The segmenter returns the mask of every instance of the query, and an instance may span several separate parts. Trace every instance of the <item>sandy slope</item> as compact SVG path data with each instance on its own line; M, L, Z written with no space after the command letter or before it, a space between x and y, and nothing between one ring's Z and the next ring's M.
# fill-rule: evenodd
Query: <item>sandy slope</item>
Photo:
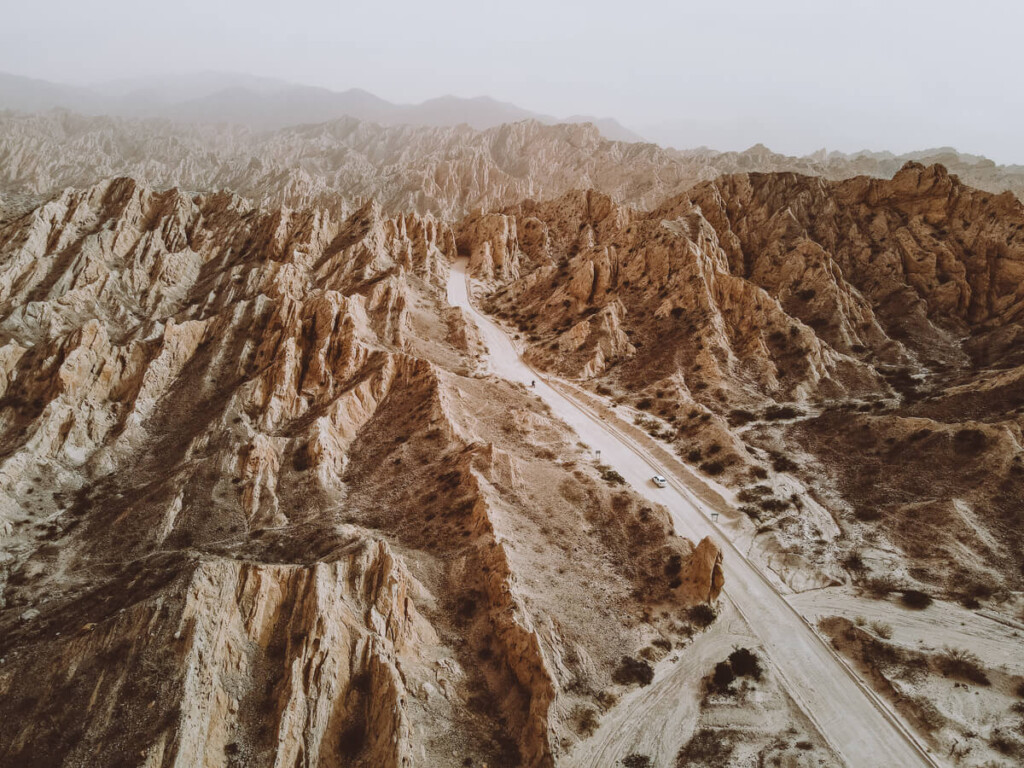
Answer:
M919 650L941 650L943 646L968 648L990 666L1005 666L1007 670L1015 674L1024 674L1024 653L1020 630L975 612L944 601L936 601L925 610L913 610L900 606L898 602L859 597L850 594L843 588L831 588L805 592L791 597L790 602L812 622L821 617L835 615L848 617L861 616L868 621L881 621L889 624L893 632L892 643Z
M756 570L716 530L684 488L673 481L669 488L657 489L649 479L659 468L634 446L545 383L521 359L518 351L500 328L474 308L469 300L465 259L460 259L452 266L448 286L448 301L462 308L474 318L489 349L489 360L492 370L503 377L530 385L534 379L536 392L558 416L574 428L585 443L600 454L601 460L617 469L635 490L671 512L678 534L696 540L712 534L725 551L726 594L754 630L790 692L847 765L871 767L928 765L930 761L897 724L881 710L812 630Z

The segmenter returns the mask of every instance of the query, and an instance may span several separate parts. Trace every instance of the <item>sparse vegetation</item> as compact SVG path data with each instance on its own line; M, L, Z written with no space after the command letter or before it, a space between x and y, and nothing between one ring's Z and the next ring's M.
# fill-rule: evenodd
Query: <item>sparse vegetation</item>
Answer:
M709 605L705 603L701 603L689 609L688 614L689 621L695 626L702 629L711 625L717 617L715 610Z
M617 471L605 465L600 465L598 469L603 480L612 485L616 486L625 484L625 478Z
M687 744L678 752L676 764L678 768L689 768L693 766L703 766L714 767L727 766L735 748L733 741L730 737L732 732L716 729L703 728L696 732Z
M738 648L731 653L728 660L737 676L746 677L750 677L756 680L760 680L762 675L762 671L759 659L754 652L746 648Z
M572 712L572 721L573 727L576 733L584 737L588 737L592 736L599 726L599 719L597 710L593 707L582 705L577 705Z
M886 597L897 590L897 586L895 581L892 576L885 575L871 578L864 582L864 587L872 597L878 599Z
M772 405L765 410L764 419L772 421L794 419L803 415L801 411L789 405Z
M916 610L922 610L928 607L932 604L933 600L928 594L916 589L908 589L902 591L900 602L907 607Z
M722 474L725 470L725 464L719 460L705 462L699 465L699 469L706 474L710 476L716 476Z
M612 678L615 683L622 685L637 684L641 686L647 686L653 681L654 671L650 663L645 660L624 656L621 660L618 668L614 671Z
M728 420L730 426L737 427L743 426L757 419L756 415L748 410L742 409L734 409L729 413Z
M957 677L982 686L990 686L990 681L980 663L980 659L973 653L964 649L955 648L946 646L937 661L939 668L946 677Z
M773 469L778 472L795 472L800 466L786 455L777 452L771 452L770 457Z
M873 621L870 625L871 630L880 637L884 639L891 639L893 635L893 630L891 625L887 623L879 621Z

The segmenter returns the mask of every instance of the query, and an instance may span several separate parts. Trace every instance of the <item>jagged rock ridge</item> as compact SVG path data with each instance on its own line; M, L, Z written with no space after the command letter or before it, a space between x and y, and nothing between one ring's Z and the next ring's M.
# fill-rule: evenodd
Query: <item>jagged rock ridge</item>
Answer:
M840 563L857 563L857 579L901 572L909 582L965 594L965 584L996 582L1019 589L1020 503L1024 495L1021 434L1024 309L1024 207L1011 193L995 195L968 187L942 167L908 163L891 181L859 177L839 182L793 174L740 174L702 183L646 212L618 205L598 192L574 192L548 202L527 201L462 223L455 241L475 258L476 273L493 287L487 309L519 327L533 364L588 383L632 410L639 425L673 443L683 459L738 488L741 508L756 525L764 558L815 562L821 584L848 579ZM787 472L812 485L809 497ZM894 544L878 542L882 530Z
M386 215L375 202L327 208L258 207L236 195L157 191L120 177L62 195L0 227L0 762L24 765L190 765L196 763L254 765L440 765L465 757L495 765L550 765L580 738L569 715L581 706L597 707L619 660L653 637L684 637L686 607L715 597L721 586L717 547L676 538L666 513L605 482L568 433L526 391L475 371L481 344L471 323L443 300L448 264L458 250L454 229L430 215Z
M199 126L56 113L44 115L0 115L0 210L24 211L69 186L85 187L111 176L128 175L156 188L180 187L196 194L228 189L260 203L298 207L341 204L345 200L376 198L391 215L405 212L434 213L454 221L476 209L489 210L517 203L525 198L550 199L574 189L594 188L621 204L648 209L698 183L732 172L791 171L839 179L862 174L889 177L901 167L900 157L787 157L758 146L744 152L675 151L652 144L609 141L591 124L545 125L529 120L478 131L465 126L437 128L380 125L348 119L263 133L232 126ZM1024 177L1018 167L1001 167L983 159L940 152L920 159L946 163L967 182L993 192L1024 193Z

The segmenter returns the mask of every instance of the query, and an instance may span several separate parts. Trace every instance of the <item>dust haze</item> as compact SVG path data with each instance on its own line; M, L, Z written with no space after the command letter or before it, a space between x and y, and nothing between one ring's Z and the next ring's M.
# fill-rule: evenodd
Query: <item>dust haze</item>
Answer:
M868 2L852 4L787 0L771 4L746 0L712 4L692 2L523 2L507 5L460 2L379 4L304 0L295 3L243 2L154 4L144 10L125 0L84 3L57 0L10 5L0 28L0 71L78 85L210 71L255 75L335 90L364 89L392 102L414 103L449 94L467 98L484 95L557 118L579 115L611 117L647 139L678 148L741 150L758 143L787 154L804 155L819 149L911 151L946 146L1006 163L1024 163L1019 137L1024 126L1024 92L1012 85L1012 74L1024 66L1018 31L1024 26L1024 8L1009 2L978 2L969 11L955 2Z

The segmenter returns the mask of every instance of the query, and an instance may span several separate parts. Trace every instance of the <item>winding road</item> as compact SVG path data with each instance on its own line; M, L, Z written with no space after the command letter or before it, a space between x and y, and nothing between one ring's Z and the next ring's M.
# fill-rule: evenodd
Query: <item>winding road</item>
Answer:
M535 381L534 392L595 451L600 451L600 461L615 468L639 494L669 509L678 534L696 541L710 535L724 552L725 593L755 633L786 689L842 760L851 767L878 768L904 768L940 765L932 755L857 677L761 573L718 530L699 500L638 445L581 404L558 392L524 361L512 340L495 322L477 310L471 301L466 258L453 262L447 287L448 303L460 307L476 323L489 350L488 363L493 374L528 385ZM650 480L656 472L669 478L669 486L660 490Z

